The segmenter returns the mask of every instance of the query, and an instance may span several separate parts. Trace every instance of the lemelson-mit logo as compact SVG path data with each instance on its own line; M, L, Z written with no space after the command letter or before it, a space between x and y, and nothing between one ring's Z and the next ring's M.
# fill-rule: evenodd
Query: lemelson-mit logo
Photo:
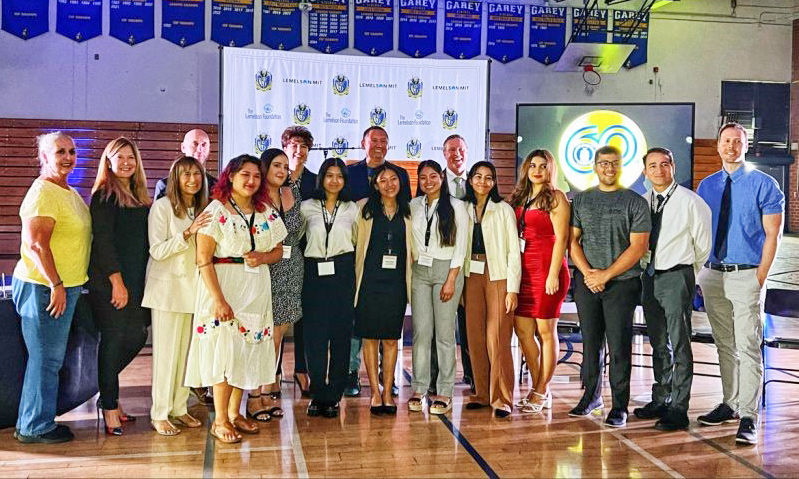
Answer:
M380 106L376 106L370 113L370 122L371 126L385 127L386 125L387 115L384 109Z
M272 76L270 72L264 69L257 72L255 76L255 81L257 90L262 91L267 91L271 90L272 86Z
M421 98L423 91L423 84L420 78L416 77L412 77L408 82L407 89L407 93L410 98Z
M341 136L337 136L333 141L331 145L334 151L334 156L341 158L346 158L348 153L348 143L346 139Z
M458 120L458 114L454 109L450 108L445 111L442 116L442 126L446 129L451 130L457 128Z
M298 103L295 107L293 111L293 115L294 123L300 125L308 125L311 121L311 108L307 105L303 103Z
M619 112L607 110L596 110L584 114L571 121L560 136L558 155L559 165L569 183L577 189L582 190L597 184L598 180L594 171L594 154L597 149L605 145L611 145L619 148L622 153L622 170L621 183L626 186L632 185L640 176L643 169L643 162L639 159L647 149L646 139L640 127L630 118Z
M422 145L421 141L417 138L412 138L407 142L406 147L406 158L417 159L421 157Z
M263 133L257 135L254 140L254 145L255 153L259 156L270 147L271 143L271 137L267 134Z
M350 83L348 77L342 74L337 74L339 75L334 76L332 82L332 87L333 93L340 96L344 96L348 95L350 87Z

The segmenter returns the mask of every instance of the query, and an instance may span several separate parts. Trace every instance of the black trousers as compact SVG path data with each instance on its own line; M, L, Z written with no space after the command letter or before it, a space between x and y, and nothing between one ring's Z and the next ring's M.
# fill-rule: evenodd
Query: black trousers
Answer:
M657 403L667 405L684 412L688 410L693 373L693 358L691 346L691 323L693 298L695 293L695 275L691 265L674 271L659 272L652 276L642 274L642 284L643 288L642 301L650 344L653 350L652 362L655 382L652 387L652 400Z
M317 266L319 260L312 258L305 258L305 266L303 292L303 314L305 350L311 384L310 389L313 399L322 403L338 403L347 384L351 337L353 332L355 283L354 254L348 253L332 257L336 274L328 276L319 276Z
M100 333L100 338L98 356L98 381L100 396L100 404L103 409L117 409L119 394L119 374L136 356L145 344L148 335L147 330L150 320L150 310L140 306L142 298L135 298L131 297L127 305L121 310L117 310L110 302L111 295L110 290L90 291L87 296L90 303L94 320Z
M457 311L457 338L460 345L462 369L464 378L470 378L473 382L473 376L468 345L466 325L466 313L463 305L459 305Z
M639 277L612 281L606 284L604 292L592 293L585 284L583 275L576 270L574 296L577 307L581 332L583 339L583 352L584 356L581 368L581 378L585 390L583 400L599 400L602 392L602 375L604 367L605 340L607 340L610 359L610 383L612 394L613 408L626 410L629 402L630 388L632 336L634 311L641 297L641 282Z

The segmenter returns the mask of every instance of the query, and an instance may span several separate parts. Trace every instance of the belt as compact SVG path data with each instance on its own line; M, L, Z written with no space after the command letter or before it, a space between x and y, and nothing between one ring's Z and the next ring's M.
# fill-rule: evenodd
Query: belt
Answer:
M472 260L483 261L486 259L486 254L471 254L471 258Z
M745 270L753 269L758 267L760 265L742 264L735 264L713 263L709 262L704 265L713 270L724 272L735 272Z
M678 271L681 270L688 268L692 268L692 265L680 264L677 265L671 268L663 270L655 270L655 274L665 273Z
M212 257L212 264L244 264L244 258L242 257Z

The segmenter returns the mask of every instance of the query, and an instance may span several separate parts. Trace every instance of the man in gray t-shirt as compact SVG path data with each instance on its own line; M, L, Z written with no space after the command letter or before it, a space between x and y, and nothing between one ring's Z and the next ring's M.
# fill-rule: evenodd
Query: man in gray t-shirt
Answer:
M612 392L613 406L604 423L613 427L623 427L626 423L630 387L632 328L633 317L641 292L639 259L647 252L651 221L649 208L645 199L636 193L620 186L622 153L615 147L607 146L597 149L593 167L599 179L599 185L577 194L573 200L571 226L571 257L576 268L574 297L576 302L583 340L583 359L581 375L585 392L577 406L569 412L570 416L586 416L602 406L601 388L605 337L610 351L610 381Z

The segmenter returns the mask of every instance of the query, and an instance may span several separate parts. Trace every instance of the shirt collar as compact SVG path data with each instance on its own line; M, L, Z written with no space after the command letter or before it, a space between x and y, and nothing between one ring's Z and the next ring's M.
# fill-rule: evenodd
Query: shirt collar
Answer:
M461 178L465 180L466 178L466 174L465 170L462 175L458 176L448 168L447 167L446 171L447 179L453 181L457 178Z
M745 163L730 175L726 169L722 168L723 173L722 178L726 183L727 176L731 178L733 183L742 177L748 171L755 167L750 167L749 163Z
M654 190L654 186L650 191L651 195L654 195L654 197L657 197L657 195L663 195L665 196L674 186L677 180L673 179L669 186L660 193Z

